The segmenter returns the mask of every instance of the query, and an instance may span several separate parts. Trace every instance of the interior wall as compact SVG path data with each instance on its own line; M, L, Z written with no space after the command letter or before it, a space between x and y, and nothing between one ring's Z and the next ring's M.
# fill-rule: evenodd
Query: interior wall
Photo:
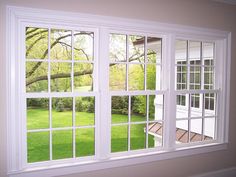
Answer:
M117 176L128 177L144 177L142 176L153 177L162 176L166 177L170 176L179 177L189 176L215 170L236 166L236 127L236 98L236 78L235 80L236 70L233 68L236 67L236 25L235 21L236 15L236 6L215 2L208 0L122 0L50 0L41 0L37 1L33 0L0 0L0 46L0 113L0 177L6 177L6 123L7 117L5 104L6 100L5 87L6 84L5 75L5 17L4 5L10 5L50 9L104 15L155 21L169 23L180 24L201 27L232 31L232 50L231 73L231 82L230 121L229 144L227 150L197 155L186 157L160 161L137 165L90 172L88 173L69 175L66 177L74 177L78 176L83 177L113 177Z

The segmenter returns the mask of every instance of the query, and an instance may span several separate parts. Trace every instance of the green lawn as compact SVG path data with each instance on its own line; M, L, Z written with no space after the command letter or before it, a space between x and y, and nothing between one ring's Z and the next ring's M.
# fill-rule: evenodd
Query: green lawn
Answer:
M49 160L50 159L49 154L49 140L50 134L48 130L43 132L35 132L29 133L27 138L28 142L28 162L33 162ZM55 159L71 158L73 154L73 130L54 130L52 133L52 158ZM80 129L76 129L75 133L76 147L75 151L77 157L87 156L94 155L95 151L94 144L94 128L82 128ZM49 128L49 111L44 109L28 109L27 116L27 126L28 130L39 129L44 129ZM111 151L113 152L128 151L128 125L123 125L121 126L112 126L111 139ZM141 149L145 148L145 137L144 128L147 124L137 124L131 125L130 132L130 150ZM68 127L72 126L72 111L58 112L52 109L52 127L55 128L64 127ZM85 112L76 112L76 118L75 123L79 126L94 125L94 114ZM127 122L129 116L125 115L113 114L112 117L112 123ZM130 117L132 122L145 121L144 117L136 115L134 115ZM149 147L154 147L154 142L153 137L149 134L148 143Z

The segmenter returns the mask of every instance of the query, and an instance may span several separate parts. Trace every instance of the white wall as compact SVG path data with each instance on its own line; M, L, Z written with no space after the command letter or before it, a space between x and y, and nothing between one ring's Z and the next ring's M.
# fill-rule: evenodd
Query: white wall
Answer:
M5 22L4 5L6 4L39 8L43 8L59 10L89 13L95 14L115 16L148 20L152 20L160 22L173 23L225 30L232 31L232 42L231 87L232 91L236 91L236 69L235 71L236 63L236 7L207 0L124 0L68 0L0 0L1 5L0 8L1 30L0 34L1 38L0 43L0 91L1 89L0 95L0 151L0 177L6 177L6 121L7 117L5 113L5 78L5 62L4 51L5 45L4 41L5 33ZM215 152L187 157L161 161L144 164L97 171L81 174L68 175L67 177L73 177L77 176L84 177L113 177L117 176L121 177L144 177L142 176L152 177L166 177L170 176L179 177L189 176L210 171L218 170L224 168L228 168L232 166L236 166L236 127L236 98L236 93L232 92L231 97L230 116L230 134L229 139L230 141L228 150Z

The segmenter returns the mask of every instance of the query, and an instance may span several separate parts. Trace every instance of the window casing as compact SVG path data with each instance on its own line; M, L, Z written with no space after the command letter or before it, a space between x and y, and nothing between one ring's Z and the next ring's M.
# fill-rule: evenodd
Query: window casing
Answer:
M8 38L16 38L18 42L10 41L8 46L15 45L18 52L16 58L9 54L11 63L8 67L16 79L14 84L9 82L9 92L20 90L8 103L17 103L11 112L10 127L8 127L10 140L9 146L17 148L11 148L9 157L16 163L10 162L10 172L50 165L74 163L91 163L112 161L116 158L120 159L140 155L144 156L148 154L160 155L164 152L177 152L179 147L192 148L196 146L220 144L228 141L225 134L227 130L226 126L227 122L225 108L220 108L218 104L226 101L222 95L227 95L225 85L227 74L221 64L223 61L219 57L227 58L222 49L227 47L225 41L228 37L228 33L211 35L207 32L200 34L193 30L191 34L185 35L183 31L174 31L166 33L163 29L157 27L155 30L150 30L151 24L147 27L132 23L121 30L119 26L107 20L107 25L101 26L93 20L87 22L81 21L73 24L68 21L63 25L57 22L53 23L50 14L47 20L43 17L38 21L29 18L23 21L17 21L17 27L13 28L13 19L10 28L14 35ZM17 59L24 58L26 53L25 47L25 27L39 28L48 30L48 59L41 59L35 56L21 60ZM27 163L27 133L47 133L49 143L48 158L36 163ZM71 31L71 56L69 60L59 59L52 59L50 51L51 29ZM93 55L95 60L85 61L76 60L73 41L75 32L85 32L93 32L94 36ZM47 125L31 129L27 124L27 116L26 111L32 99L44 99L49 115ZM41 90L32 91L32 88L24 87L27 82L25 69L35 62L41 62L45 65L41 68L48 71L46 87ZM93 74L93 91L80 92L75 90L75 64L92 64L94 69ZM90 125L76 125L76 98L93 97L95 101L94 106L94 123ZM85 129L94 128L94 152L92 157L78 157L76 149L76 130ZM71 121L65 128L53 124L54 103L57 98L68 99L72 106L71 111ZM53 152L53 131L68 131L72 132L69 136L71 155L57 159ZM52 73L53 64L65 64L69 65L66 70L71 70L69 91L61 88L56 89L51 86L53 82L50 78L57 73ZM197 42L201 48L199 57L203 63L199 63L195 60L191 61L191 45L187 42L186 56L179 62L175 62L175 44L177 40ZM113 34L125 36L125 61L118 60L112 60L109 51L110 37ZM129 36L143 36L143 49L144 57L136 63L129 62ZM123 125L123 131L127 131L127 143L122 153L116 151L112 144L113 128ZM144 121L132 121L132 101L142 96L146 103L146 115ZM112 111L114 99L122 100L127 108L127 120L123 122L113 122ZM150 62L148 56L149 42L153 38L161 39L160 61ZM132 147L132 126L143 125L145 138L144 146L138 148ZM125 70L123 86L114 86L110 77L111 68L114 64L122 66ZM129 75L132 65L140 65L144 68L143 77L144 83L142 87L135 88L136 84ZM161 72L156 80L156 88L149 87L147 66L155 64L156 70ZM195 121L201 121L201 141L191 141L191 132ZM176 128L188 125L186 141L182 143L176 142ZM204 56L204 43L214 44L215 48L214 64L209 61L209 56ZM204 136L205 124L214 119L214 138L210 139ZM160 110L161 120L149 120L148 111L153 102L156 106L156 113ZM200 117L191 116L192 109L211 110L208 112L203 110ZM178 118L177 112L179 108L188 110L186 117ZM160 134L154 135L151 128L154 124L159 125ZM155 136L158 143L150 145L148 140L150 136ZM216 84L213 88L210 77L215 77ZM140 37L133 42L140 46ZM20 133L19 138L13 137L14 133ZM213 108L215 110L214 115L210 115ZM203 75L210 80L202 79ZM130 87L129 83L134 84L134 87ZM18 14L25 14L19 10ZM13 156L18 152L20 156ZM218 74L223 73L224 78ZM111 90L113 85L116 90ZM15 131L9 131L16 127ZM178 74L181 79L177 80ZM199 77L196 81L194 76ZM150 127L150 132L146 131ZM20 119L15 120L16 116Z

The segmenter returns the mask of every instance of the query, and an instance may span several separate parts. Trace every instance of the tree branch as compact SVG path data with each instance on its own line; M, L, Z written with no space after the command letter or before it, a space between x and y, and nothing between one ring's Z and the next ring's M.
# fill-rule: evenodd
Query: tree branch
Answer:
M36 43L37 43L42 39L45 37L42 36L40 37L33 42L28 48L26 51L26 58L29 54L29 52L33 47Z
M28 86L34 83L40 81L49 79L48 78L48 76L46 75L42 76L40 76L31 80L26 82L26 86ZM71 77L71 73L58 73L60 74L55 74L50 76L51 79L68 78ZM87 70L76 72L75 71L74 76L79 76L83 75L92 74L92 71L94 70L90 69L88 70Z
M32 71L30 71L26 74L26 78L27 78L33 74L41 64L43 62L39 62L30 70ZM71 36L71 34L67 34L69 35L62 36L58 38L51 44L50 49L52 49L56 44L60 42L60 40L61 40L67 37ZM82 32L74 34L74 36L81 35L85 35L83 34L90 35L94 33L90 32L92 33L85 32ZM47 49L42 56L41 59L44 59L48 53L48 49Z
M43 30L36 33L34 33L31 35L26 37L26 40L28 40L37 35L40 34L47 32L49 31L47 30ZM32 31L33 31L33 30L32 29ZM36 30L35 29L35 31L36 31Z
M27 27L26 30L26 35L28 35L40 29L41 28L35 28L29 31L28 32L29 27Z

